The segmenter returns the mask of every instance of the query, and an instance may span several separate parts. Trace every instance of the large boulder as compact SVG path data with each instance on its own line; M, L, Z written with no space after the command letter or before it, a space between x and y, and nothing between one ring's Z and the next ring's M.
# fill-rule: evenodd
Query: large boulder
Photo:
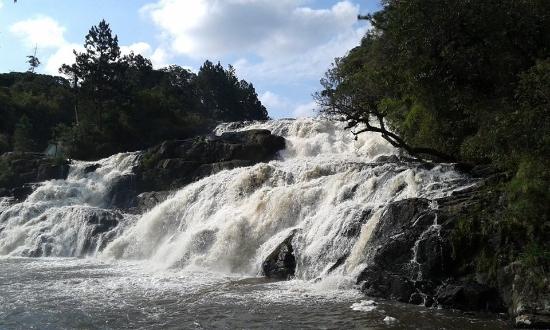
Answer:
M274 249L262 263L262 271L265 277L281 280L286 280L291 278L295 275L296 265L296 261L292 244L292 240L295 234L292 234L288 237Z
M245 131L224 133L220 136L201 136L185 140L176 140L166 141L146 151L143 156L140 163L135 169L136 179L136 188L138 193L150 191L160 191L173 190L199 179L208 176L221 170L244 166L249 166L261 162L268 161L275 158L278 151L285 148L285 138L273 135L267 130L249 130Z
M502 311L501 299L496 289L474 281L457 279L453 263L453 251L450 239L455 219L449 216L448 208L451 204L453 211L468 204L468 200L463 198L453 201L449 199L441 200L440 208L432 208L429 201L424 199L409 199L395 202L389 205L374 229L368 244L366 266L357 279L364 293L370 296L387 298L409 303L467 310L479 310Z

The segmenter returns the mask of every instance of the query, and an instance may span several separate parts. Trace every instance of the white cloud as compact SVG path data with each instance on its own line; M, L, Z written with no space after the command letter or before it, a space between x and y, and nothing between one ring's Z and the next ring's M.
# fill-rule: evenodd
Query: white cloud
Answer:
M34 18L14 23L10 28L10 32L22 39L25 44L30 47L38 46L40 48L57 48L62 46L66 43L64 37L65 28L52 18L44 16L38 16Z
M135 55L139 54L145 57L149 57L151 53L152 48L151 47L148 43L143 42L139 42L126 46L121 46L120 48L122 56L123 55L129 55L132 51Z
M161 68L169 66L169 60L171 56L168 52L168 51L163 48L160 47L155 50L151 56L151 61L155 69L156 68Z
M3 1L1 0L0 1L0 9L2 9L3 5Z
M59 75L59 69L63 64L72 65L75 61L75 57L73 51L76 50L80 52L84 51L84 46L76 44L70 44L68 43L58 48L48 59L44 67L45 73L53 75Z
M73 51L82 52L85 50L83 46L66 40L64 34L67 29L50 17L44 16L38 16L34 18L14 23L10 28L10 32L19 37L26 46L31 47L37 45L39 49L42 48L50 49L50 54L44 62L43 71L48 74L55 75L59 74L59 68L64 64L72 64L76 61ZM146 57L151 55L155 56L158 51L152 52L152 48L148 43L142 42L138 42L133 44L125 46L120 46L121 52L125 56L132 51L136 54L140 54Z
M293 114L296 117L311 117L315 116L318 110L318 108L317 104L313 101L308 103L299 105L294 109Z
M355 24L359 8L347 0L339 2L328 9L314 9L299 5L304 1L288 0L228 0L224 1L212 0L158 0L157 2L144 6L140 11L150 18L162 31L164 36L168 37L175 52L197 58L209 58L238 53L254 53L266 59L289 54L297 54L323 43L328 42L341 32L348 30Z
M312 116L315 105L303 100L318 88L318 82L335 58L343 56L350 49L358 45L367 30L365 24L357 21L359 6L348 0L342 0L327 8L318 9L310 6L311 0L160 0L155 1L141 8L141 13L152 21L160 30L159 39L165 45L164 49L173 61L179 54L197 60L205 60L232 62L240 77L252 82L260 91L266 85L268 90L259 96L272 117L299 116ZM291 87L304 92L299 98L282 97L274 93L279 86L286 88Z
M318 107L314 101L312 101L305 103L298 103L270 91L267 91L259 95L259 98L262 103L267 109L271 117L275 118L279 118L291 116L296 117L311 117L316 116L316 112Z
M267 91L259 95L259 99L266 108L271 117L278 118L282 116L286 113L292 108L291 104L289 100L276 94L270 91Z
M300 53L287 55L265 60L258 63L252 63L245 58L242 58L234 62L234 66L241 75L252 81L269 81L270 83L291 84L301 81L311 79L318 81L329 67L330 63L337 57L345 55L348 50L356 46L366 31L367 27L362 27L337 36L328 42L318 45Z

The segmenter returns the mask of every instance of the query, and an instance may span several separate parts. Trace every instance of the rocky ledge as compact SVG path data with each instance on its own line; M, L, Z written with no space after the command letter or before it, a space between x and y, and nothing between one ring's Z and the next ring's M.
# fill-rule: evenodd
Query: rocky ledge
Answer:
M132 210L139 213L154 206L168 196L169 192L222 170L251 165L271 160L277 157L277 152L285 148L285 139L276 135L272 135L270 131L257 129L244 131L224 133L220 136L199 136L191 139L166 141L145 151L131 174L121 178L113 186L107 197L111 202L111 207Z
M0 155L0 197L12 197L16 200L23 200L32 192L35 183L47 180L58 179L66 179L69 169L69 161L61 159L54 159L46 156L40 153L28 153L10 152Z
M486 201L483 196L487 191L486 183L496 179L491 177L476 187L454 193L450 196L433 201L418 198L402 200L390 204L375 225L365 250L367 254L365 262L366 266L357 278L357 285L367 296L384 298L428 307L449 308L467 311L483 311L501 313L507 313L516 327L541 328L550 328L550 287L547 275L541 283L527 281L529 269L517 263L498 268L496 276L491 276L472 267L464 267L464 262L457 260L457 255L472 252L469 257L473 265L476 247L459 245L454 243L456 233L462 217L472 208L480 207L487 208ZM263 262L263 275L276 279L285 279L294 275L296 264L294 260L295 248L293 240L294 235L290 235ZM329 272L343 265L349 254L348 253L334 263ZM357 236L360 231L358 228L350 228L346 233ZM358 225L366 223L369 217L368 212ZM492 201L493 208L496 202Z

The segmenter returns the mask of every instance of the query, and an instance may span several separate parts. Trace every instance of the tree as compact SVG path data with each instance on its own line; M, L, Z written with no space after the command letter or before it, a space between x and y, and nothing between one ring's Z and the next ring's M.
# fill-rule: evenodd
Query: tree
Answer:
M537 59L543 59L550 52L549 23L550 2L538 0L466 1L444 0L427 5L426 0L384 0L382 10L366 17L373 27L363 39L361 45L344 57L337 60L322 81L323 90L315 95L323 113L348 122L348 126L358 132L371 131L378 132L391 143L423 158L431 156L445 160L475 158L471 160L487 160L488 155L466 152L474 147L470 142L477 136L495 129L495 118L507 117L518 108L513 96L521 73L533 66Z
M259 100L253 85L243 80L239 81L236 75L235 69L230 65L227 70L218 62L215 66L211 61L206 61L201 67L196 79L201 101L205 111L210 113L214 117L219 120L229 121L238 120L263 120L268 119L267 111Z
M28 73L29 72L34 73L41 63L37 57L36 55L37 51L37 47L35 46L33 55L30 55L26 57L28 58L27 62L29 65Z
M96 116L96 124L101 131L103 124L103 115L109 104L112 104L120 86L117 80L121 75L121 66L119 62L121 53L118 44L118 37L112 34L112 30L106 21L102 20L98 26L93 26L85 38L84 46L86 51L82 53L74 52L77 61L72 65L64 65L60 68L60 72L72 78L74 85L80 85L80 91L85 93L94 105Z

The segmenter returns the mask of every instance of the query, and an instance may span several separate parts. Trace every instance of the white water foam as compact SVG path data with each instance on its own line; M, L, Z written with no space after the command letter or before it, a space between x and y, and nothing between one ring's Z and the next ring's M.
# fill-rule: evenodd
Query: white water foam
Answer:
M389 202L421 196L432 200L472 183L447 165L440 165L430 168L417 163L391 162L376 162L377 157L397 155L398 151L374 132L362 134L357 139L339 123L318 119L300 119L220 125L215 131L218 135L229 130L266 129L285 138L287 145L276 160L252 166L223 171L182 188L165 201L136 219L126 214L117 229L94 235L93 218L108 211L108 191L118 179L131 173L138 153L118 154L95 163L73 162L68 179L43 182L23 203L14 203L4 199L0 201L0 255L19 256L98 256L104 260L140 260L155 270L178 269L204 269L215 272L244 274L248 276L261 275L261 262L282 242L291 235L297 264L296 279L320 281L319 286L349 287L354 284L354 277L362 269L370 236ZM95 171L85 171L92 164L100 165ZM340 259L346 261L334 271L334 266Z
M109 211L105 209L108 203L105 199L112 184L122 176L131 173L131 169L138 154L133 153L115 155L97 162L72 162L67 180L54 180L42 182L36 190L22 202L13 204L12 201L0 201L0 255L19 256L54 256L61 257L82 256L86 253L94 254L101 245L105 235L97 235L93 238L94 221L98 215ZM99 166L94 172L86 173L85 168L92 165Z
M257 275L261 273L261 261L279 244L294 232L292 242L297 262L296 278L307 280L322 278L326 281L353 284L352 278L361 268L364 257L364 248L377 221L389 202L416 197L434 198L444 196L467 183L466 179L446 165L439 165L429 170L419 164L393 163L372 163L378 157L398 154L397 150L376 134L362 134L356 142L351 133L344 130L342 124L316 119L282 120L242 125L221 125L215 132L219 134L230 130L267 129L286 138L287 148L279 154L279 159L249 167L223 171L187 186L143 216L103 251L101 258L144 260L153 268L160 269L196 267L223 272ZM350 255L343 266L329 276L327 270L345 255Z

